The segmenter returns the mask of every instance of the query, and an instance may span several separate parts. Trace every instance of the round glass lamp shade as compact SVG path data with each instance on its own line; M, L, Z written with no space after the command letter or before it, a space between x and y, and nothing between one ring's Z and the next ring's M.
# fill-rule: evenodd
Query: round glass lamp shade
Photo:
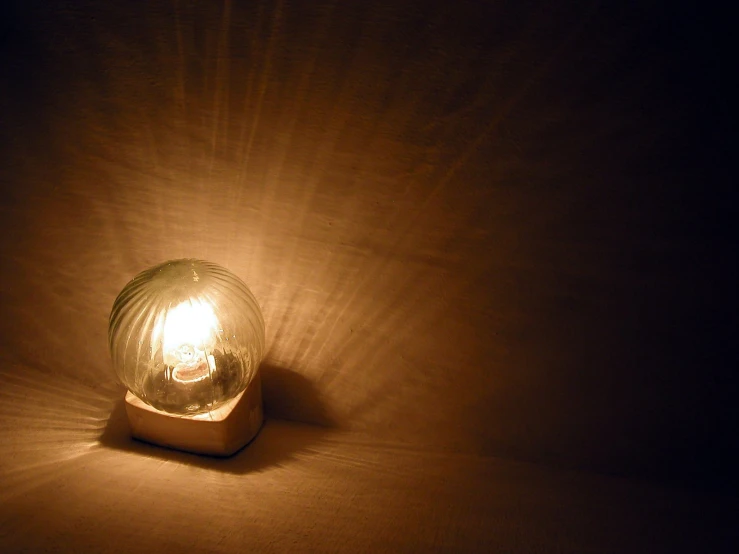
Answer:
M176 414L190 414L211 411L239 395L255 377L264 349L264 319L254 296L243 282L227 269L209 262L192 259L184 259L165 262L140 273L129 282L115 300L109 321L109 345L114 368L120 381L136 396L154 408Z

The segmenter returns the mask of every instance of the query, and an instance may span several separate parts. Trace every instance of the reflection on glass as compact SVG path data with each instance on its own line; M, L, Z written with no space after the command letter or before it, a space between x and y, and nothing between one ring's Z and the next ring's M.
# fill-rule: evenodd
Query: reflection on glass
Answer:
M140 399L158 409L173 413L186 414L212 410L242 392L255 375L264 347L264 325L261 312L253 296L244 283L228 270L214 264L197 260L176 260L156 266L139 274L125 287L116 300L110 317L109 342L114 367L121 381Z

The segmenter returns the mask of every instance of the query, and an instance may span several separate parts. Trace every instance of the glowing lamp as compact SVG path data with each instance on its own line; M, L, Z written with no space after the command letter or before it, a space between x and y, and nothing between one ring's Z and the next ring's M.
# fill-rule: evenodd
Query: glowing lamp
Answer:
M258 370L264 348L264 320L254 296L242 281L227 269L209 262L191 259L182 259L165 262L142 272L131 280L116 298L110 315L108 339L113 366L119 379L128 389L125 401L127 413L133 436L144 441L202 454L231 455L254 438L263 423L261 389Z

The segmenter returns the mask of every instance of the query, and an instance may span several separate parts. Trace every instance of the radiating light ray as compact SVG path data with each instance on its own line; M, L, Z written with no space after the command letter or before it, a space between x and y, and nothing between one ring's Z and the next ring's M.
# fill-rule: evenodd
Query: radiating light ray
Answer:
M245 108L244 121L251 121L248 133L245 133L246 123L242 128L242 132L239 144L242 145L236 182L242 187L235 187L236 196L234 201L237 206L241 205L241 191L244 186L251 186L251 182L247 180L249 165L255 140L259 127L267 91L267 81L271 74L271 67L275 44L280 35L280 27L284 2L280 1L275 5L265 51L262 73L256 81L258 81L256 107L253 114ZM269 183L263 183L263 189ZM249 100L247 96L245 103Z
M228 149L228 139L230 64L229 42L231 23L231 0L224 0L223 12L216 53L216 68L214 81L212 131L211 140L212 144L210 169L211 175L215 164L220 139L219 132L223 129L222 149Z
M95 450L98 446L91 441L86 443L46 444L42 442L36 445L31 442L23 448L14 448L15 458L10 462L6 462L0 465L0 475L4 484L0 492L0 500L7 501L54 480L62 479L64 475L76 471L67 464L75 461ZM25 438L33 440L33 436Z
M28 394L47 399L53 399L64 402L70 402L77 405L101 407L120 386L114 383L111 375L108 381L93 388L63 374L50 374L44 371L36 370L20 364L13 364L13 370L5 372L0 372L4 385L9 389L1 392L10 397L14 396L23 397Z

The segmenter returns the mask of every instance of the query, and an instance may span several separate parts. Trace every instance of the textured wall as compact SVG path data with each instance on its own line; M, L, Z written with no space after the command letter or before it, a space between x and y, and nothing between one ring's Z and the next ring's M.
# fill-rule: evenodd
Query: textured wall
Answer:
M107 316L114 297L133 274L166 258L201 257L225 265L246 280L263 307L267 326L265 400L271 415L359 431L381 438L468 452L505 455L624 472L668 471L682 475L730 467L737 419L730 319L735 303L729 190L717 59L700 20L644 4L638 7L592 2L267 2L25 3L4 19L2 40L0 268L2 357L93 386L113 381L106 348Z

